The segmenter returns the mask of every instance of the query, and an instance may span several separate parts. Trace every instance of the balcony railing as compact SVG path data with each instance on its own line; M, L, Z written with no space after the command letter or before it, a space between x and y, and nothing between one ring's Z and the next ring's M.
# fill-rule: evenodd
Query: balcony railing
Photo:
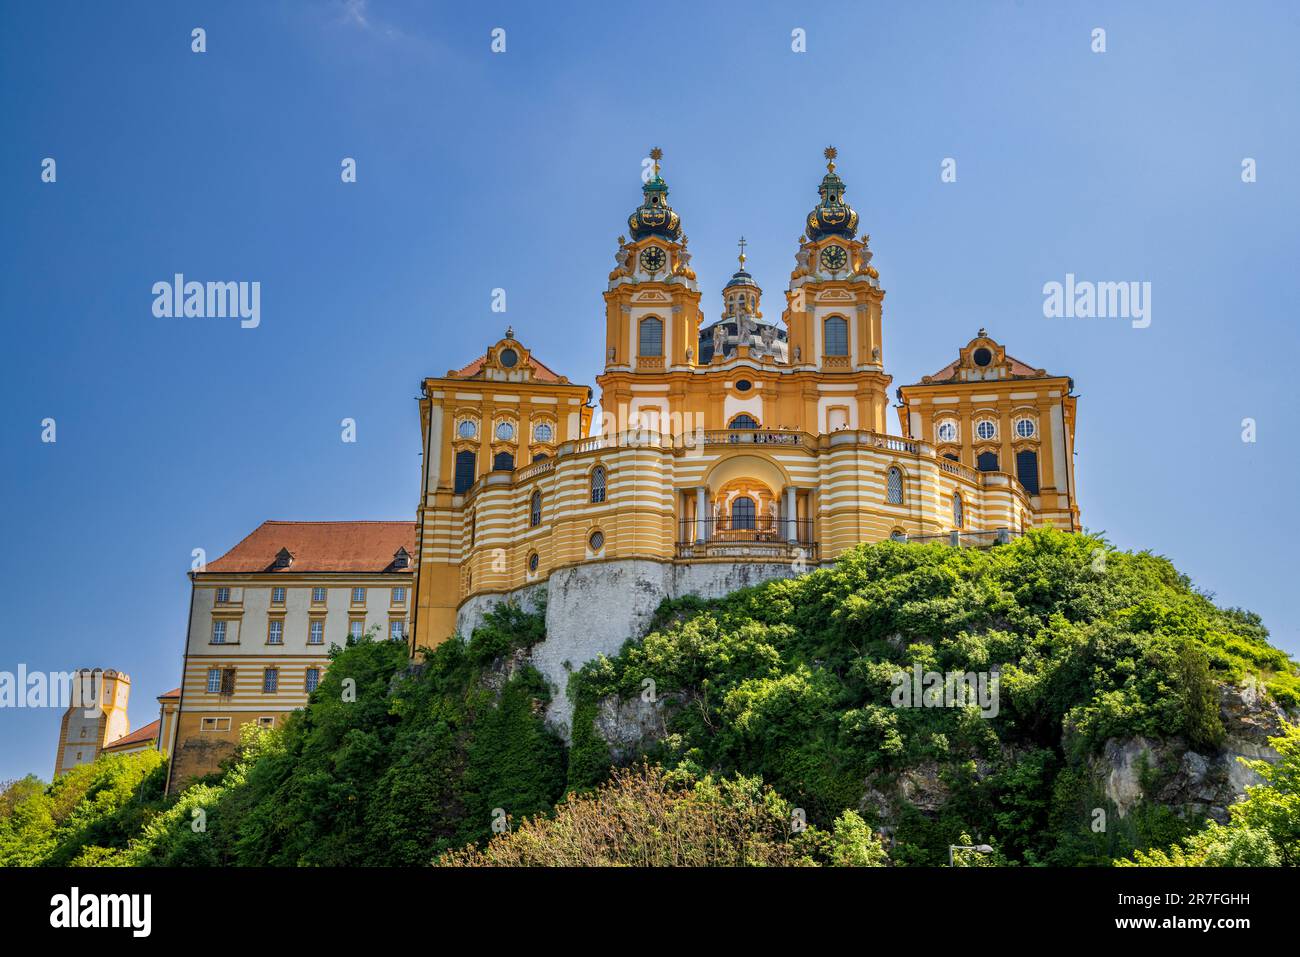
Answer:
M813 540L813 523L809 520L787 520L770 516L724 517L696 520L680 520L676 552L678 558L699 558L714 557L783 560L802 558L815 561L819 544Z
M1020 537L1021 533L1007 528L1000 528L995 530L979 531L969 531L953 530L949 532L935 534L912 536L905 536L900 540L910 543L937 543L966 548L974 547L978 548L1010 543L1014 539Z

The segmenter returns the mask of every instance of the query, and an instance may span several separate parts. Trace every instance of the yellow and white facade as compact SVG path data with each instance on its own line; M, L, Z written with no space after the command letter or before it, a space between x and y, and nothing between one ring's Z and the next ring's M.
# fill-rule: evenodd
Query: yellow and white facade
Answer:
M234 751L243 723L277 726L289 712L304 706L329 664L329 648L363 636L409 641L413 596L415 529L411 522L267 522L203 570L192 572L192 601L179 699L174 703L175 727L164 736L171 760L168 788L176 792L196 777L218 770L221 762Z
M897 391L902 436L887 434L890 378L884 366L883 287L830 151L817 206L808 214L777 324L763 319L762 291L746 270L743 240L739 269L725 286L717 319L707 322L687 242L657 163L618 246L604 296L605 358L598 419L587 401L591 391L554 374L509 333L463 370L425 380L420 405L426 466L418 516L417 595L412 652L467 630L490 601L547 593L548 627L600 630L610 621L608 640L573 646L553 680L645 618L644 607L682 591L704 594L825 563L856 544L894 537L991 544L1036 524L1079 529L1073 465L1075 406L1071 380L1016 361L982 331L947 369ZM575 594L593 603L625 594L641 608L629 616L605 604L584 616Z

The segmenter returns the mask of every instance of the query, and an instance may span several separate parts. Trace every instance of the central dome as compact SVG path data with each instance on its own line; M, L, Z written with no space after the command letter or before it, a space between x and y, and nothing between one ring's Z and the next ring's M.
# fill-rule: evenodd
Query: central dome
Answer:
M821 201L808 215L806 223L806 235L813 241L829 236L838 236L850 239L855 237L858 221L858 213L842 200L846 186L835 170L834 160L837 154L835 147L828 147L824 154L828 161L828 170L819 187Z
M643 203L629 217L628 223L632 238L637 240L652 236L657 236L673 241L679 241L681 234L680 217L667 203L668 189L666 183L659 175L659 160L662 156L662 151L656 147L649 153L653 162L653 177L643 186Z

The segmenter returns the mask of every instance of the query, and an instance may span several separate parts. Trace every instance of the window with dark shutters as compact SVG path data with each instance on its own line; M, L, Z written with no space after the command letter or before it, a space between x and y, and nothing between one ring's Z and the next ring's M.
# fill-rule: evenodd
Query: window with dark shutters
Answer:
M476 477L476 453L468 450L457 452L455 464L454 494L464 494L473 484Z
M498 471L513 471L514 467L514 457L512 453L503 451L496 454L493 460L493 470Z
M1039 494L1038 454L1032 450L1024 449L1016 453L1017 476L1021 485L1032 495Z
M978 470L988 472L998 471L998 458L996 452L981 452L977 457L977 466Z

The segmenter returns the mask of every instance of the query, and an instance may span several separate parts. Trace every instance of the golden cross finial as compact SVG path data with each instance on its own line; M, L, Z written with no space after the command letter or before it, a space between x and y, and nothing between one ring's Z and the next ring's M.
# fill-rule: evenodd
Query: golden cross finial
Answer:
M745 249L747 242L742 234L738 242L738 245L740 249L739 260L741 270L743 271L746 260Z
M659 160L662 158L663 152L660 148L656 147L651 149L650 154L649 154L654 163L654 173L656 177L659 175L660 167Z
M833 146L829 146L824 150L824 155L828 162L828 172L834 172L835 166L834 160L837 156L837 149Z

